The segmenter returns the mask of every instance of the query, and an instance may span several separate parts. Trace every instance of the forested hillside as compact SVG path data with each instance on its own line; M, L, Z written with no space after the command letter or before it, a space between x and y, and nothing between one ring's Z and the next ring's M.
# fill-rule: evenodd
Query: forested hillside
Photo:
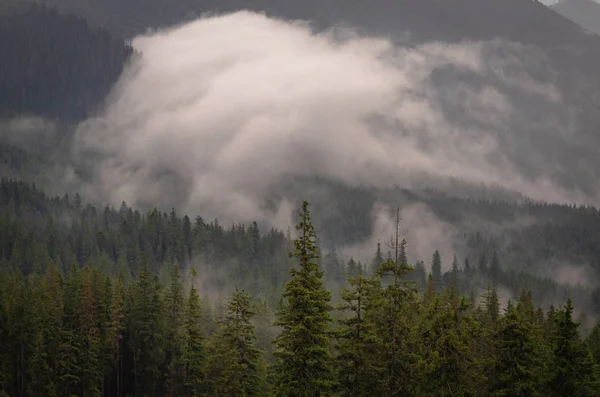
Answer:
M451 242L454 251L474 259L486 254L489 260L494 250L501 253L503 265L507 268L548 275L562 266L589 270L589 277L596 279L600 270L600 230L598 226L600 213L595 207L536 202L514 193L497 188L486 188L453 181L450 188L442 190L428 188L420 189L393 188L382 190L359 187L322 179L311 179L294 184L278 193L287 196L302 195L313 203L316 224L323 242L327 246L340 246L358 244L372 236L374 224L372 213L376 205L386 205L391 208L399 207L406 216L400 228L407 229L407 238L419 232L419 228L440 229L434 234L443 234L442 240ZM385 240L386 236L377 236Z
M553 202L595 203L600 195L597 127L600 123L600 39L535 0L311 0L93 1L45 0L37 4L15 0L0 1L0 397L275 396L279 397L446 396L600 396L600 210L594 206ZM209 13L237 11L243 8L285 18L310 20L316 31L346 22L362 33L390 36L391 41L340 40L249 12L214 18L134 40L145 53L138 53L122 39ZM375 44L389 49L375 54L363 50Z
M70 395L121 396L175 395L182 396L250 395L301 396L327 395L351 396L385 395L396 396L451 395L597 395L600 377L600 328L596 327L586 339L580 336L571 301L545 311L535 306L531 292L524 291L503 309L494 282L490 283L480 299L460 296L461 271L456 263L445 282L440 277L439 254L433 255L432 273L421 292L410 279L415 270L406 263L406 242L397 244L392 259L376 258L369 276L363 267L351 261L342 269L349 282L341 294L341 305L333 307L323 275L315 230L305 201L294 240L280 244L293 249L293 266L277 310L273 313L268 304L246 292L234 289L222 311L213 311L197 285L211 275L198 276L196 267L190 266L182 273L189 281L184 285L178 265L164 265L167 275L163 283L154 273L144 252L133 267L138 278L130 280L127 267L103 270L94 266L73 266L64 274L47 258L26 277L17 268L25 256L14 252L0 274L0 394L9 396ZM3 182L2 197L10 192L15 213L18 201L34 220L59 210L94 212L77 201L53 200L53 206L31 188ZM170 258L185 259L189 249L184 232L181 244L166 245ZM124 207L121 215L134 224L139 215ZM165 218L174 237L176 215ZM49 231L49 246L54 246L60 234ZM184 217L182 231L189 230L188 221ZM260 241L254 225L250 234Z
M3 60L0 65L0 117L34 114L52 119L68 120L81 120L99 106L121 73L125 63L132 53L132 48L119 39L101 30L91 29L86 21L77 17L61 15L56 9L25 3L11 8L9 12L0 13L0 52Z
M79 195L49 198L35 187L22 182L3 180L0 184L0 263L4 269L18 270L25 275L45 271L49 263L54 263L61 272L66 273L74 263L78 266L93 265L112 277L122 273L127 281L137 278L139 264L144 256L153 273L166 280L172 263L180 265L185 274L194 266L207 280L203 292L216 298L228 293L235 287L243 288L275 304L292 263L287 257L291 244L288 233L274 229L261 230L257 224L220 225L219 221L179 215L173 210L168 213L157 210L142 213L123 204L118 211L109 207L99 208L84 203ZM552 279L543 266L571 254L565 247L573 247L573 252L595 258L596 240L586 246L582 234L597 235L593 217L589 223L579 226L580 233L562 232L548 224L523 230L507 231L498 238L482 231L454 236L465 240L467 248L451 263L442 264L435 245L426 256L415 260L416 270L412 276L421 290L425 289L427 274L437 267L435 277L444 285L449 283L451 269L458 266L459 283L457 287L462 293L480 293L491 280L506 290L505 300L517 296L522 289L532 290L537 304L545 306L571 298L591 315L597 312L596 292L575 283L563 284ZM380 247L374 246L366 258L342 257L343 244L322 246L325 277L335 296L339 296L339 290L345 283L348 262L363 262L366 272L371 272L390 255L386 242L390 236L382 235ZM317 230L351 235L358 225L350 217L337 219L336 229L322 219ZM578 211L564 207L565 217L577 223ZM545 205L523 207L524 212L544 211ZM314 216L324 218L328 212L322 210ZM565 222L565 230L577 230ZM441 253L452 256L458 251ZM502 208L502 202L490 209ZM549 240L554 236L562 242ZM490 203L480 202L482 208Z

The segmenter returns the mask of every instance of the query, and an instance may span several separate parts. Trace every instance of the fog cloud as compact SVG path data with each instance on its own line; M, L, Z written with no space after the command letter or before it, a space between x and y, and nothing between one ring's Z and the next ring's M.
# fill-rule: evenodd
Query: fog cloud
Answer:
M398 229L401 239L407 239L407 258L410 264L414 264L418 260L423 260L429 266L435 249L439 250L442 257L442 270L447 271L451 269L454 251L453 234L457 232L454 226L440 220L435 215L425 204L412 204L403 208L400 215L401 219ZM377 203L372 211L373 227L371 239L358 244L347 247L341 252L346 257L350 257L368 264L374 256L377 243L380 243L385 256L387 252L393 250L393 243L389 240L395 236L397 224L395 218L396 214L395 209Z
M42 152L53 144L54 144L57 138L57 127L55 123L38 116L26 116L16 118L0 119L0 142L11 145L33 152Z
M397 47L390 40L359 36L347 29L336 29L316 34L305 23L280 20L249 12L238 13L203 18L178 27L135 38L132 44L139 53L125 71L101 114L78 126L73 153L81 164L89 164L95 178L84 193L117 204L123 200L134 206L156 205L177 207L188 212L238 221L269 220L286 228L290 220L290 203L268 211L263 206L271 188L286 178L314 175L374 187L410 183L410 176L423 171L440 177L455 176L468 181L499 184L545 200L587 201L595 194L572 182L564 165L544 156L560 148L568 150L564 135L569 133L569 112L561 110L561 95L546 79L536 77L545 66L536 51L503 41L449 44L431 43L415 47ZM534 138L543 133L545 138L541 144Z

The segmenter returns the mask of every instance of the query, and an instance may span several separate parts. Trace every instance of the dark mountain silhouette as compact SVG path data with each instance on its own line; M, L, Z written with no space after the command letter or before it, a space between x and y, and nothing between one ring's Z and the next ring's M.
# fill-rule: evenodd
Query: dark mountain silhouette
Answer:
M85 20L77 17L61 15L54 9L43 6L25 3L4 8L4 13L0 14L0 52L2 59L0 68L0 116L12 116L24 114L33 114L53 119L70 120L79 120L85 118L105 97L122 71L125 62L132 53L132 49L119 39L102 30L90 28Z
M593 0L562 0L555 4L551 5L552 9L563 16L575 22L590 32L600 35L600 3Z
M554 13L541 3L533 0L384 0L308 0L300 2L292 0L203 0L199 1L185 0L170 2L163 0L131 1L109 0L98 2L75 2L68 0L44 0L43 3L55 5L60 11L85 17L92 24L101 26L118 35L130 37L144 32L148 29L171 25L208 13L230 12L242 9L263 12L273 16L307 19L314 22L319 26L329 26L336 23L345 22L374 33L393 35L409 32L414 39L456 41L464 38L485 39L501 37L546 48L597 41L586 37L574 23ZM569 3L589 2L585 0L570 0ZM2 0L2 3L18 2L18 0Z

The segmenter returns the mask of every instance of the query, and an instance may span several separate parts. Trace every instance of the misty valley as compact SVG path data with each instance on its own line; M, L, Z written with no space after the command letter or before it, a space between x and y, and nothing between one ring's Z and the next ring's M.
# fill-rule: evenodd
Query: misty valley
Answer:
M0 397L311 396L600 396L600 26L600 3L594 0L562 0L556 3L525 0L310 0L190 1L141 0L96 2L0 0Z

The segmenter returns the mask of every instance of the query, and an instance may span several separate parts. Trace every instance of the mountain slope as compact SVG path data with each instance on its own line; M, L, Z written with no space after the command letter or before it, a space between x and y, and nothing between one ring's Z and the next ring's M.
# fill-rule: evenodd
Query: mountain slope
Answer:
M251 2L203 2L197 7L185 2L178 3L167 13L160 13L162 2L149 2L146 8L135 2L128 3L116 2L107 8L112 16L113 32L137 34L147 27L171 23L191 11L193 15L203 11L231 11L243 8L266 11L272 15L313 20L321 27L344 21L372 33L389 35L401 40L409 32L412 44L432 40L451 42L463 39L488 40L489 58L509 59L526 65L516 73L536 75L541 82L560 87L565 101L542 106L498 77L514 71L511 64L498 74L492 65L488 75L453 70L452 65L432 72L431 85L437 87L452 87L449 83L470 87L493 87L513 100L520 113L494 131L481 130L487 133L498 133L498 142L504 145L498 157L509 160L521 173L535 176L546 165L553 165L548 175L567 187L586 189L593 196L600 187L595 180L600 161L594 154L598 144L597 127L600 123L596 93L600 84L596 74L600 64L600 40L584 33L577 25L536 2L517 0L496 1L486 0L417 0L356 2L350 5L340 0L299 2L266 0ZM522 205L514 203L477 201L417 190L357 188L330 181L309 181L308 185L274 186L275 193L294 201L302 194L314 204L316 220L325 244L356 248L357 255L373 251L374 242L368 238L386 238L391 233L384 227L379 231L371 216L377 213L376 205L401 206L412 218L411 249L423 260L440 245L444 245L446 256L455 251L478 255L496 250L506 257L505 266L534 272L551 271L575 264L597 269L597 211L566 206ZM45 107L58 105L48 98L38 99L43 107L34 104L10 109L16 112L31 112L60 117L82 117L94 101L88 102L73 115L67 110L80 100L67 95L59 110ZM438 91L448 98L439 106L448 118L470 121L468 127L476 124L462 114L471 112L473 107L456 105L454 90ZM108 16L90 7L86 12L69 8L81 15L89 14L100 25L109 24ZM116 40L116 65L122 65L128 48ZM156 186L169 187L158 179L167 174L167 178L176 179L168 172L158 172L152 176ZM14 81L19 85L35 80L37 74L23 76L16 74ZM570 127L568 116L575 111L579 113L572 129L562 134L561 126ZM507 45L499 36L530 45L525 47ZM17 71L18 62L9 62L9 71ZM3 16L7 21L19 20L20 15ZM164 145L157 145L163 155L169 154ZM148 190L148 185L144 185L146 198L154 198ZM37 19L33 18L19 26L35 24ZM139 14L131 22L126 20L135 11ZM104 93L110 86L108 79L102 87ZM556 119L564 116L567 121L555 124ZM64 10L68 7L57 0L56 4ZM93 157L92 168L101 168ZM96 100L103 96L101 91L95 91ZM198 175L200 170L191 170L188 175ZM114 62L109 50L106 59ZM118 75L116 66L109 75ZM180 179L181 185L188 186L185 179ZM168 140L173 141L177 138L173 133ZM547 124L534 123L539 118ZM94 52L86 55L95 60Z
M600 82L597 72L600 68L600 37L588 35L575 23L554 12L540 2L523 0L396 0L349 1L341 0L309 0L302 2L287 0L227 0L180 1L167 5L163 0L90 2L81 4L76 9L72 1L48 0L64 11L76 13L112 30L130 37L143 32L148 28L165 25L210 12L226 12L244 9L264 11L269 15L310 20L318 27L325 28L337 23L346 23L363 31L394 38L411 46L430 41L454 42L466 39L486 42L486 58L499 60L489 69L498 75L520 78L523 73L532 76L542 85L557 89L561 100L549 107L532 97L525 84L520 91L499 86L491 79L481 80L480 76L465 76L451 67L433 72L431 81L436 87L446 87L459 81L475 91L492 87L511 99L523 118L518 125L506 128L513 131L497 137L504 150L503 155L518 163L527 162L526 167L518 167L531 174L537 173L540 163L534 164L533 159L557 159L560 164L555 173L563 185L574 184L579 189L595 194L598 185L590 171L600 166L590 149L600 146L600 138L597 133L600 122ZM511 43L507 44L502 38L527 45L518 48ZM454 115L451 102L444 112ZM548 125L531 127L539 121ZM525 146L528 152L521 153Z
M115 33L129 37L142 33L147 29L170 25L207 13L233 12L242 9L261 12L265 11L269 15L294 19L301 18L316 22L320 27L342 22L376 33L395 35L406 32L421 40L459 40L463 38L490 39L499 36L544 47L551 47L585 39L574 23L551 12L542 3L535 1L511 0L500 1L486 0L401 0L397 1L385 0L348 0L309 0L302 2L290 0L204 0L200 1L184 0L173 3L160 0L122 2L117 0L78 3L66 0L45 0L46 3L56 5L60 10L82 16L93 23L107 28Z
M53 119L72 120L81 120L99 105L123 70L124 64L132 53L132 49L123 42L104 31L90 29L86 21L79 18L59 14L56 10L39 6L23 5L10 9L10 13L0 14L0 52L2 59L0 66L0 116L10 117L25 114L33 114Z
M563 16L573 21L593 33L600 35L600 3L593 0L564 0L550 6L552 9Z

